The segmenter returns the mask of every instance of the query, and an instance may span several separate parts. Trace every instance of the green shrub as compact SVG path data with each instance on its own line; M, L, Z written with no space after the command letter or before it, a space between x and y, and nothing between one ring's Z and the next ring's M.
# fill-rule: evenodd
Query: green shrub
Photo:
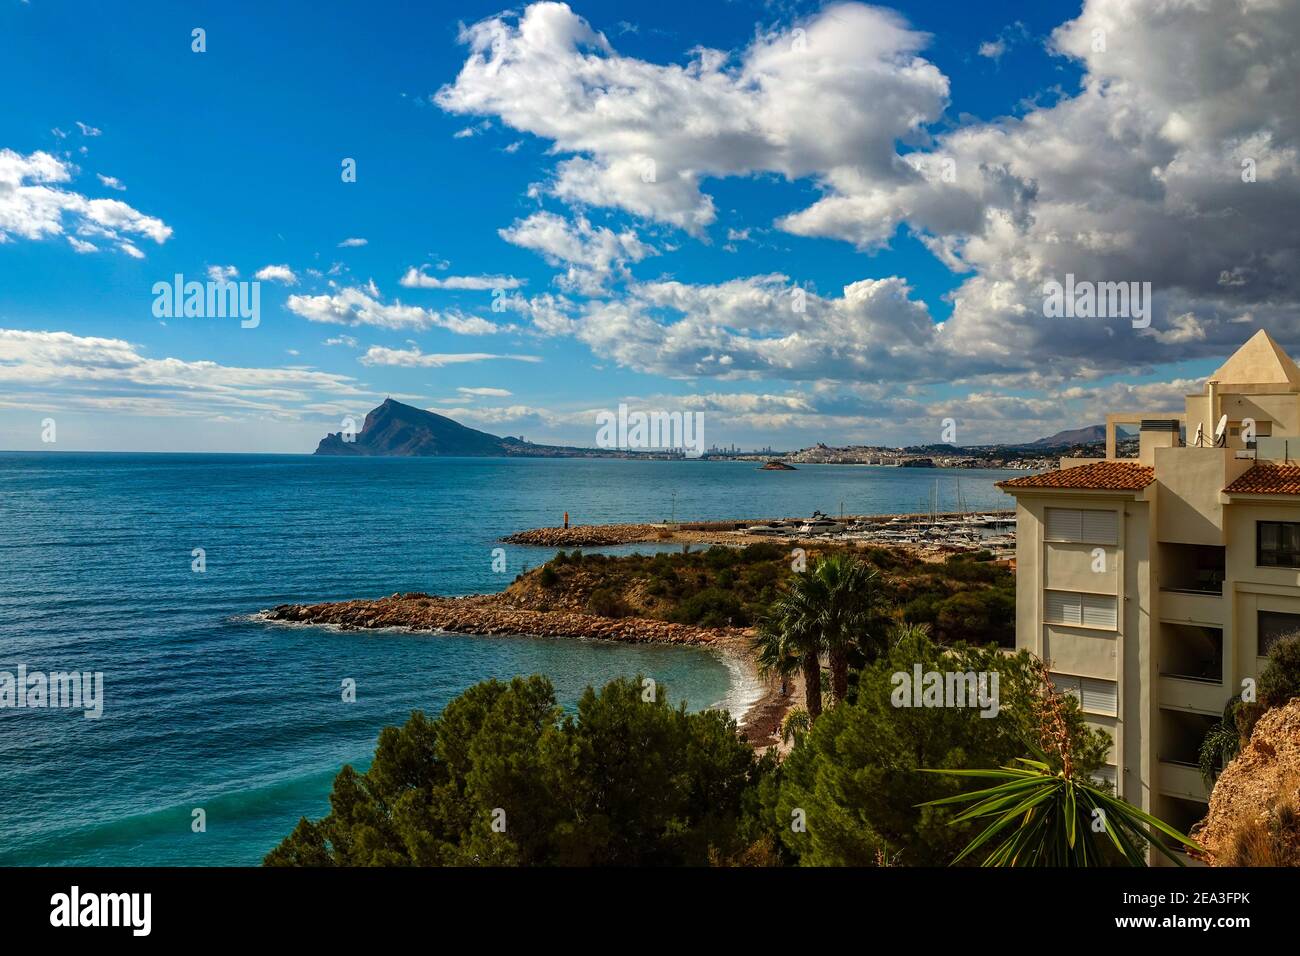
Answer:
M631 613L630 609L619 595L612 588L604 587L594 590L588 600L587 608L592 613L600 616L618 618L627 616Z
M292 833L264 859L267 866L701 866L744 853L755 840L744 830L755 784L771 772L772 761L758 761L725 711L686 712L685 705L673 707L662 684L652 702L644 699L641 679L617 679L598 692L588 686L573 715L564 715L545 677L477 684L451 702L437 719L415 711L405 725L382 730L372 764L364 774L347 765L335 779L328 815L314 822L303 817ZM504 829L493 827L504 810Z
M1268 651L1268 662L1260 675L1258 688L1260 703L1269 708L1285 705L1291 699L1300 695L1300 634L1292 634L1276 641Z

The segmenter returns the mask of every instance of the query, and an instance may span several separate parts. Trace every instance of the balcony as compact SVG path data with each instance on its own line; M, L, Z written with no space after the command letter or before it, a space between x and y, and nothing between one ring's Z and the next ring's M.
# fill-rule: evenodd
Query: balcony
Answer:
M1217 721L1217 716L1172 711L1161 707L1156 721L1157 737L1157 780L1159 791L1167 796L1206 802L1208 795L1199 771L1198 759L1201 743Z
M1159 791L1166 796L1197 801L1203 803L1208 802L1208 795L1197 764L1179 761L1172 761L1161 759L1159 763Z
M1160 706L1183 713L1214 715L1220 714L1228 696L1223 683L1223 636L1221 628L1166 622L1159 625L1157 649L1158 686L1157 699Z
M1178 678L1183 680L1221 685L1223 677L1223 631L1215 627L1177 623L1164 623L1159 630L1159 642L1157 648L1158 671L1160 675Z
M1227 695L1221 683L1161 674L1158 678L1158 703L1161 708L1205 716L1220 715L1227 700Z
M1221 593L1161 587L1159 594L1159 619L1170 624L1187 624L1222 628L1224 621L1224 603Z

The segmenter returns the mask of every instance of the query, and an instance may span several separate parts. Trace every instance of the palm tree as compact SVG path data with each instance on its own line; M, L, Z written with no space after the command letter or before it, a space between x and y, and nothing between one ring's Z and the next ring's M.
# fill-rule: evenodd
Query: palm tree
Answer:
M757 632L753 645L757 653L757 662L760 672L765 675L776 674L785 677L801 672L805 684L806 708L810 722L820 715L822 707L820 655L822 648L820 634L811 627L811 616L804 596L791 593L778 598L769 611L758 623Z
M809 717L814 720L822 710L820 657L824 651L829 656L832 695L837 702L847 696L849 655L858 648L871 660L882 650L883 642L879 636L877 608L880 601L877 572L849 555L837 554L821 558L810 570L794 575L786 592L774 602L768 614L760 621L755 642L760 668L766 673L792 674L801 671L805 684Z
M1212 789L1220 770L1238 754L1241 742L1241 734L1238 728L1236 718L1236 711L1241 696L1234 696L1226 705L1219 723L1211 727L1202 742L1199 752L1199 769L1207 791Z
M820 594L822 602L819 624L824 645L828 653L833 697L837 702L846 698L848 687L849 654L857 648L870 660L874 660L884 647L877 630L877 613L880 596L876 571L848 554L833 554L819 560L811 572L813 589Z

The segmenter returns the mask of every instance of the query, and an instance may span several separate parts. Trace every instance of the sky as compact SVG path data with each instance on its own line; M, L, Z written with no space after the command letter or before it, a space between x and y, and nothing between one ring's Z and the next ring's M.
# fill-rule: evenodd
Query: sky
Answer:
M1025 440L1101 421L1108 410L1181 410L1182 397L1260 327L1300 354L1300 6L1290 0L897 3L889 6L736 0L534 3L503 10L496 3L100 3L0 0L0 449L304 453L390 396L502 436L593 446L601 409L701 412L706 445L795 449L816 443L938 443L950 418L959 444ZM1048 316L1044 288L1069 276L1085 282L1151 283L1148 318ZM255 319L163 308L179 275L183 284L228 281L258 301Z

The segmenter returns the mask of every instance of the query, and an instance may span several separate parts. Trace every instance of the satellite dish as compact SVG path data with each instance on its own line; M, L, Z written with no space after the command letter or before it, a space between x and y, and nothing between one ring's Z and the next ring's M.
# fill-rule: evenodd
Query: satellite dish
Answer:
M1221 446L1224 442L1224 436L1227 428L1228 420L1228 415L1224 414L1220 419L1215 429L1215 446Z
M1204 435L1203 423L1198 423L1195 433L1193 444L1196 447L1203 447Z

